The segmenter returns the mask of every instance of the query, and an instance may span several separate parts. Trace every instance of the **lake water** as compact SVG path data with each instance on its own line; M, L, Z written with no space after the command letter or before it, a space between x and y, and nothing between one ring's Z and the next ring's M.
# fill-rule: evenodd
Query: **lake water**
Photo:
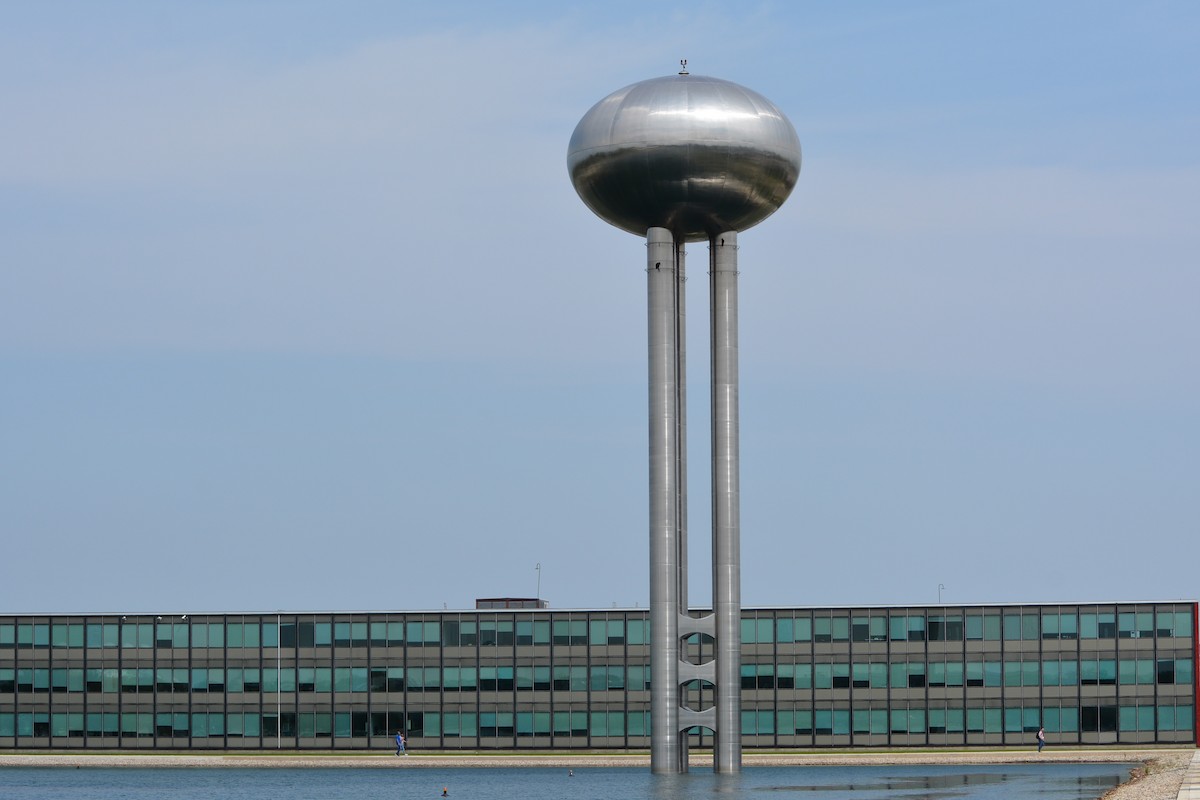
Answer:
M453 800L1093 800L1126 778L1131 765L1041 764L1036 765L848 767L748 767L739 775L722 777L701 769L680 776L652 776L646 768L576 768L572 777L564 768L410 768L397 764L397 768L325 768L303 769L279 768L0 768L0 798L7 800L296 800L440 800L444 788Z

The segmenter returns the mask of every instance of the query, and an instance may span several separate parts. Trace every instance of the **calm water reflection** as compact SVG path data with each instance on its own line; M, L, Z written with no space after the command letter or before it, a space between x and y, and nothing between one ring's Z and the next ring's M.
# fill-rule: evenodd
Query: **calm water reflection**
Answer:
M452 800L731 800L735 797L750 800L934 800L1094 800L1126 778L1131 765L1038 764L973 767L753 767L736 776L718 776L700 769L681 776L651 776L645 768L575 768L573 776L559 768L465 769L416 768L399 764L393 769L284 769L0 768L0 798L7 800L251 800L420 800L441 798L443 789Z

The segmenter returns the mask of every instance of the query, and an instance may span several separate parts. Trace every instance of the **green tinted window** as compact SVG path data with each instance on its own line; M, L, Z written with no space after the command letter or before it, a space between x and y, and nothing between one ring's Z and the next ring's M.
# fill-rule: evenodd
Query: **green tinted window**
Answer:
M986 661L983 666L984 668L984 686L991 687L998 687L1002 685L1003 681L1002 662L994 661Z
M68 646L75 648L84 647L85 626L81 623L73 623L69 625L68 634Z
M225 627L223 623L210 623L208 626L208 646L211 648L224 648L225 644L224 634L225 632Z

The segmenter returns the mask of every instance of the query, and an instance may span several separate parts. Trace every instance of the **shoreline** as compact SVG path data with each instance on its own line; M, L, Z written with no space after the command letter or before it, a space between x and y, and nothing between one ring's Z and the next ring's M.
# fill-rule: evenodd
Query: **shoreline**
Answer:
M584 753L572 754L518 754L508 753L420 754L398 757L391 753L367 752L254 753L110 752L8 752L0 752L0 768L333 768L413 769L434 768L496 768L529 767L582 769L608 767L649 767L649 753L615 754ZM1194 748L1097 749L1093 750L993 751L828 753L790 752L743 754L743 765L748 771L759 766L884 766L893 765L964 766L1046 763L1122 763L1132 765L1127 780L1104 794L1099 800L1177 800L1194 757L1200 770L1200 756ZM692 753L691 770L711 770L711 753Z
M471 752L459 754L410 752L407 757L397 757L391 752L290 751L273 753L260 751L201 753L178 751L131 752L127 751L86 752L41 751L25 752L0 752L0 767L150 767L407 768L568 767L649 767L649 753L553 753ZM743 753L743 767L770 766L980 765L1046 763L1119 763L1142 764L1153 762L1176 765L1190 763L1194 748L1109 748L1069 750L1005 750L985 751L793 752ZM712 758L709 752L693 753L690 761L692 770L711 769Z

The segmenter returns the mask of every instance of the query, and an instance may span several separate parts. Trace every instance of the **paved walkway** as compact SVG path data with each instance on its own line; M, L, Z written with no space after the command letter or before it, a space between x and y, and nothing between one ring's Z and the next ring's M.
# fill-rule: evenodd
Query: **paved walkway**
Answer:
M1178 800L1200 800L1200 749L1193 756L1191 760L1190 765L1185 775L1177 797Z

